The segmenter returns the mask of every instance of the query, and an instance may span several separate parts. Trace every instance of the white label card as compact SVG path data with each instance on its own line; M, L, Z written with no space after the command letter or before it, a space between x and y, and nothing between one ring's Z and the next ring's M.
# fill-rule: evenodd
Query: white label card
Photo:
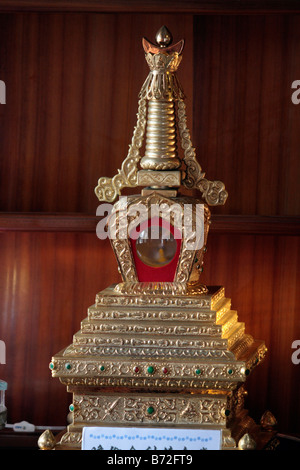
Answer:
M221 446L221 430L177 429L157 428L136 428L132 427L128 428L120 427L84 427L82 438L82 450L177 450L220 450Z

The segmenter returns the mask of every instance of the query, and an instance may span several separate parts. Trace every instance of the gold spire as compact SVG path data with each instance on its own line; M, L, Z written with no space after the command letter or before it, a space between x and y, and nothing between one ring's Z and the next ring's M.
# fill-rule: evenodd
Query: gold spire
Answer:
M164 25L156 34L156 44L151 43L146 37L142 41L146 60L149 66L150 71L141 89L139 96L139 106L137 116L137 120L128 154L114 178L101 177L95 190L96 195L100 201L114 202L124 187L146 186L152 188L176 188L182 185L190 189L196 188L201 191L203 199L210 205L223 205L228 197L224 184L220 181L211 181L207 180L196 158L195 148L193 148L187 123L184 100L184 93L176 74L178 68L182 58L182 52L184 45L183 39L172 45L172 35ZM177 134L184 154L182 160L178 154ZM146 134L145 151L143 157L140 152L144 142Z

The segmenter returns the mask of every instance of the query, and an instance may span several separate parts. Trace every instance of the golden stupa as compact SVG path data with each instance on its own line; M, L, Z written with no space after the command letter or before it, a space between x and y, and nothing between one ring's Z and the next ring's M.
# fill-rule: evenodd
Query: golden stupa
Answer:
M238 321L238 314L227 297L223 286L206 286L201 283L201 275L210 222L210 206L225 204L227 194L223 182L207 180L197 160L187 125L183 90L175 73L182 59L183 39L173 45L170 32L164 26L157 32L155 45L143 38L145 57L150 69L139 95L137 122L127 156L114 178L101 177L95 190L99 201L114 203L108 224L111 234L111 244L117 259L122 282L108 287L96 295L95 304L88 308L88 313L71 344L53 357L50 366L53 376L59 379L73 395L71 408L73 420L54 447L58 449L81 449L83 428L101 426L201 429L216 429L221 431L221 449L262 448L270 438L270 433L254 422L244 407L245 383L249 375L266 355L266 345L245 332L245 324ZM123 187L141 187L141 194L118 198ZM199 191L199 198L179 194L181 186ZM139 207L141 216L134 228L139 235L132 239L130 229ZM152 221L160 233L155 240L146 236ZM197 231L200 226L201 236L195 246ZM162 215L152 212L153 207L159 207ZM180 145L183 156L179 156L177 141Z

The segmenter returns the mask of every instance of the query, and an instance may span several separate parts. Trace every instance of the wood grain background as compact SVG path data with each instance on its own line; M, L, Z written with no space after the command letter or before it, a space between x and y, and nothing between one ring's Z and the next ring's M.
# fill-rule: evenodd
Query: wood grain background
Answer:
M93 227L97 201L93 191L100 176L113 176L126 156L136 118L138 92L148 72L141 45L141 38L145 36L152 40L159 27L166 23L176 40L184 37L186 41L184 56L178 75L186 93L189 124L199 161L208 178L224 180L230 196L224 207L213 209L216 225L211 228L203 276L204 283L223 285L248 333L265 340L268 348L267 360L248 378L249 396L246 404L257 420L269 408L278 419L280 432L299 433L300 409L299 400L300 366L292 363L292 342L300 337L299 302L300 246L299 242L300 108L291 102L291 83L300 78L300 17L294 14L258 15L199 15L194 12L172 13L17 12L0 13L0 79L6 82L6 105L0 105L0 306L0 339L6 342L6 364L0 365L0 377L8 382L7 401L9 423L24 420L40 425L64 425L71 397L57 380L52 379L48 366L51 356L70 343L97 292L119 279L114 258L108 242L97 239ZM62 227L71 217L74 228L68 232Z

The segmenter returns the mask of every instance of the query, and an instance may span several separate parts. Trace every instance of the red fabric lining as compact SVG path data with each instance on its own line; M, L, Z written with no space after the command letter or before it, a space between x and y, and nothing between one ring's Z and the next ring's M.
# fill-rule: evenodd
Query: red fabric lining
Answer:
M170 230L176 241L177 245L175 256L173 258L166 266L156 267L149 266L142 262L137 253L136 246L136 240L131 238L130 238L132 249L133 257L139 282L173 282L181 248L181 232L171 224L163 219L158 217L151 219L149 219L136 228L136 232L140 233L148 227L158 225Z

